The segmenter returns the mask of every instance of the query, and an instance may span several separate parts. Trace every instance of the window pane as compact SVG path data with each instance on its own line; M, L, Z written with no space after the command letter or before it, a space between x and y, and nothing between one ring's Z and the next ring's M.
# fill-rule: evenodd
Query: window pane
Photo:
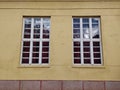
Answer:
M34 18L34 28L40 28L40 21L41 23L40 19L41 18Z
M48 60L48 59L43 58L42 61L42 63L49 63Z
M34 47L33 50L33 52L39 52L39 47Z
M88 39L90 38L90 33L89 35L90 31L89 33L89 28L85 28L87 29L83 29L83 38Z
M100 53L94 53L94 58L100 58L101 57Z
M84 63L86 64L90 64L91 62L91 60L89 59L84 59Z
M100 46L100 42L93 42L93 46Z
M24 41L23 46L30 46L30 41Z
M100 47L94 47L93 50L95 52L100 52Z
M33 46L39 46L39 42L33 42Z
M48 57L50 55L47 53L42 53L42 57Z
M80 64L81 62L81 60L79 59L74 59L74 64Z
M80 38L80 34L74 34L74 38Z
M90 53L84 53L84 57L87 58L85 57L90 57Z
M73 27L76 28L80 28L80 24L74 24Z
M73 23L80 23L80 19L78 18L74 18L73 21Z
M29 57L29 53L23 53L23 57Z
M32 59L32 63L39 63L39 59Z
M97 64L101 64L101 59L94 59L94 63Z
M80 46L80 42L74 42L74 46Z
M28 64L29 63L29 59L22 59L22 63L24 64Z
M74 57L80 57L80 53L74 53Z
M31 18L25 18L24 21L25 19L25 24L31 24Z
M85 41L87 42L85 42L84 40L83 45L84 46L90 46L90 42Z
M45 46L49 46L49 42L43 42L42 45Z
M23 52L29 52L30 50L30 48L28 47L23 47Z
M82 21L83 19L83 23L89 23L89 18L83 18Z
M74 29L74 31L73 29L74 33L80 33L80 29Z
M74 52L80 52L80 47L74 47Z
M84 48L84 52L90 52L90 48Z
M43 34L43 38L49 38L49 34Z
M31 24L25 24L25 28L31 28Z
M39 57L39 53L33 53L33 57Z
M49 47L43 47L42 50L42 52L48 52L49 51Z
M99 23L99 18L92 18L92 23Z

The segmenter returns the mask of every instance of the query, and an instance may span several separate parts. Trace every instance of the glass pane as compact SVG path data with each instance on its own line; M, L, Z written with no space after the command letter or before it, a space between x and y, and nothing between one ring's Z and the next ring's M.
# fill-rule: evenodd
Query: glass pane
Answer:
M25 57L29 57L29 53L23 53L23 55L21 56Z
M50 23L44 23L43 26L43 30L50 30Z
M92 23L99 23L99 18L92 18Z
M74 53L74 59L76 57L80 57L80 53Z
M74 64L80 64L81 62L81 60L79 59L74 59Z
M94 64L101 64L101 59L94 59Z
M92 37L95 38L99 38L99 28L98 24L92 24Z
M31 18L25 18L24 21L25 19L25 24L31 24Z
M32 63L39 63L39 59L32 59Z
M49 46L49 42L43 42L42 45L45 46Z
M49 34L49 29L47 30L48 29L45 30L44 28L43 33L45 33Z
M34 38L40 38L40 35L34 35Z
M42 53L42 57L49 57L49 54L47 53Z
M22 59L22 63L24 64L28 64L29 63L29 59Z
M93 46L100 46L100 42L93 42Z
M74 29L73 32L76 33L80 33L80 29Z
M84 52L90 52L90 48L84 48Z
M25 28L31 28L31 24L25 24Z
M49 38L49 34L43 34L43 38Z
M25 33L24 38L30 38L30 34L28 35L27 36Z
M91 62L91 60L89 59L84 59L84 63L86 64L90 64Z
M30 51L30 47L23 47L23 52L29 52Z
M89 18L83 18L82 21L83 19L83 23L89 23Z
M43 23L50 23L50 18L43 18Z
M40 18L34 18L34 28L40 28L40 22L41 24Z
M74 23L73 28L80 28L80 24L75 24Z
M40 29L34 29L34 33L40 34L38 33L40 33Z
M89 24L83 24L83 28L89 28Z
M80 46L80 42L76 42L78 41L74 42L74 46Z
M39 53L34 53L33 52L32 57L39 57Z
M39 52L39 48L37 47L33 47L33 52Z
M39 46L39 42L33 42L33 46Z
M31 32L31 30L29 29L25 29L25 33L26 33L30 34Z
M80 23L80 19L78 18L74 18L73 21L73 23Z
M93 50L95 52L100 52L100 47L94 47Z
M83 38L88 39L90 38L89 29L90 28L85 28L87 29L83 29Z
M84 53L84 57L86 58L90 57L90 53Z
M23 46L30 46L30 41L24 41L23 44Z
M80 38L80 34L74 34L74 36L72 37L76 38Z
M74 52L80 52L80 47L74 47Z
M94 53L94 58L100 58L101 57L100 53Z
M85 41L87 42L85 42L84 40L83 45L84 46L90 46L90 42Z
M42 52L48 52L49 51L49 47L43 47L42 50Z
M49 63L48 60L49 59L44 59L43 57L42 62L43 63Z

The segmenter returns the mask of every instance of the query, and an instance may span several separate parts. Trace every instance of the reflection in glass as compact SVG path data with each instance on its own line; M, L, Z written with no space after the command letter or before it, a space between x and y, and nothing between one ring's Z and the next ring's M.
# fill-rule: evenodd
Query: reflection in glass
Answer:
M80 38L80 34L74 34L74 38Z
M95 24L99 23L99 18L92 18L92 23L97 23Z
M31 24L31 18L25 18L25 24Z
M76 33L80 33L80 29L74 29L73 32Z
M74 18L73 21L73 23L80 23L80 19L78 18Z
M74 24L73 27L76 28L80 28L80 24Z
M88 39L90 38L89 32L89 28L85 28L84 30L83 28L83 38Z
M83 18L83 23L89 23L89 18Z

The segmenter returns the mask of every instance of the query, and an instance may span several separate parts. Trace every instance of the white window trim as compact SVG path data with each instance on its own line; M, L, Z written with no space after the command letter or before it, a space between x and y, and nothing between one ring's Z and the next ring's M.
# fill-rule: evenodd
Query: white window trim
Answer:
M33 23L34 25L34 18L36 17L29 17L32 19L31 22L31 36L30 34L31 38L28 39L24 38L24 33L25 35L24 31L25 27L24 29L25 23L25 18L30 18L28 17L23 17L23 21L22 36L22 41L21 45L22 43L21 48L20 63L21 66L28 66L33 65L31 66L36 66L40 65L41 66L45 66L45 68L47 64L47 67L50 63L50 31L49 34L49 39L43 39L42 35L43 37L43 26L42 28L43 23L43 19L44 17L38 17L42 20L41 21L40 24L41 22L40 26L41 24L40 28L41 26L40 33L40 39L33 39L33 35L34 31L33 33L34 27ZM26 63L22 63L22 59L23 49L23 42L26 41L30 41L30 49L29 56L30 54L29 59L29 63L25 64ZM39 63L35 64L37 63L32 63L32 53L33 43L32 42L35 41L39 41L40 45L39 46ZM49 41L49 48L48 55L49 53L48 59L48 63L42 63L42 46L43 48L42 43L43 42L45 41ZM51 20L50 21L50 27L51 25ZM50 17L45 17L47 18L49 18L50 20Z
M87 39L85 40L86 39L83 40L83 35L82 37L83 33L83 30L82 32L83 26L82 28L83 22L82 24L82 19L79 18L84 18L85 17L74 17L73 15L72 20L72 40L73 38L72 43L72 65L75 66L89 66L87 67L92 66L102 66L103 64L103 57L102 53L103 53L102 49L102 45L101 41L102 43L101 38L101 30L100 25L101 27L100 23L101 25L100 21L100 17L96 17L99 18L99 23L98 21L99 25L99 39L92 39L92 27L91 29L92 25L92 18L95 18L93 17L86 17L90 19L89 20L90 24L89 22L90 28L90 41L89 39L90 45L90 52L91 56L90 54L91 58L90 57L91 61L91 64L84 64L83 55L83 41L88 41ZM93 44L92 46L93 42L94 41L99 41L100 45L100 51L101 59L100 57L101 61L101 64L94 64L93 53ZM74 63L74 41L79 41L80 43L80 47L81 59L81 63L77 64L79 63ZM73 32L74 26L73 28L74 23L73 20L74 18L78 18L80 19L80 25L81 23L80 28L81 30L80 35L80 39L74 39L74 30Z

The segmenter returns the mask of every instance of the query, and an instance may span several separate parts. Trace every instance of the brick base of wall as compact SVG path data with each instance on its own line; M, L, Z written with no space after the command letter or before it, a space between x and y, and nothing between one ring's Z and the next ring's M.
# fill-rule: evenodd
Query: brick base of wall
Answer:
M22 80L13 80L15 81L11 80L10 81L6 80L8 81L4 80L0 80L0 90L120 90L120 81L88 81L72 80L34 80L36 81L30 80L26 80L28 81Z

